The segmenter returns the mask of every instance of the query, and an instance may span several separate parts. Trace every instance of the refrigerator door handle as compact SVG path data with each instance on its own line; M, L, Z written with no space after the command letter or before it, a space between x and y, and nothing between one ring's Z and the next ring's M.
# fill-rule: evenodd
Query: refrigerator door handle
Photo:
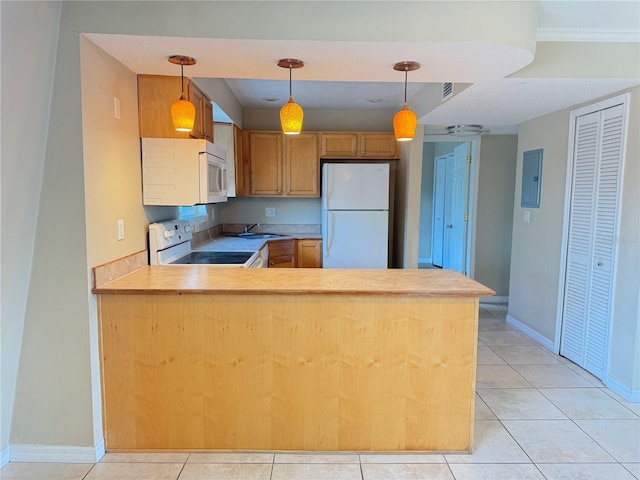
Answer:
M330 228L329 220L331 211L325 209L325 219L324 226L325 230L323 233L323 238L327 240L324 242L325 250L324 254L325 258L329 258L330 250L333 242L333 238L332 233L333 229Z

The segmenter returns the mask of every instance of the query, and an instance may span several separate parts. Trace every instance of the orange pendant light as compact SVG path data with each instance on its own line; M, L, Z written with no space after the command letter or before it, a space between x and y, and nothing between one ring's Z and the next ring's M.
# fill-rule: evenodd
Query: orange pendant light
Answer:
M398 71L405 71L405 79L404 102L402 109L395 114L393 122L395 138L399 141L409 141L413 139L417 123L417 118L414 112L408 109L407 104L407 72L419 69L420 65L416 62L410 61L404 61L395 64L393 68Z
M181 65L181 95L180 99L174 102L171 107L171 113L174 127L177 131L188 132L192 130L195 122L195 106L188 100L184 97L184 76L183 71L184 65L193 65L197 62L193 58L179 55L175 55L168 58L170 63Z
M281 127L284 134L291 135L299 134L301 132L304 115L302 108L297 104L293 100L291 88L292 80L292 75L291 73L293 68L300 68L304 66L304 64L301 60L293 59L282 59L278 61L278 66L289 69L289 101L281 108L280 113Z

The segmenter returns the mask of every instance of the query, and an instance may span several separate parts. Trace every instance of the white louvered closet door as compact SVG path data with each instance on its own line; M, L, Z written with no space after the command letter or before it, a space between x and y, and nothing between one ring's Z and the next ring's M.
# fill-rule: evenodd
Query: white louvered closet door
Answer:
M560 353L603 380L606 371L606 361L608 349L608 335L611 313L611 304L617 212L619 201L619 181L623 150L624 107L620 105L578 117L576 121L568 243Z

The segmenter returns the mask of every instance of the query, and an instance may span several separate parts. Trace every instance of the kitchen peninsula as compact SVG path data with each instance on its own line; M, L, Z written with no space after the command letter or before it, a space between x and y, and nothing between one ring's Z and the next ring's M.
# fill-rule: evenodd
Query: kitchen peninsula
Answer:
M182 449L349 451L470 451L473 437L478 307L479 296L490 296L495 292L455 272L435 270L221 269L183 265L144 267L93 290L99 296L105 438L107 451Z

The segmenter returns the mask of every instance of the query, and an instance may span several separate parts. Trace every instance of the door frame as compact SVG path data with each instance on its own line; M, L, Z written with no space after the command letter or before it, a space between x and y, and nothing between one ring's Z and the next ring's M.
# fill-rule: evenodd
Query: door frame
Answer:
M425 135L421 144L430 143L466 143L471 157L471 163L469 167L468 180L468 188L467 209L469 217L466 228L465 243L465 252L464 267L467 277L474 278L474 269L476 230L477 200L480 162L481 140L482 135L464 138L458 138L454 140L449 136L445 135ZM435 169L435 155L434 157L434 171Z
M630 98L630 93L621 94L590 105L573 110L570 113L566 178L565 183L565 194L560 262L558 288L558 298L556 308L556 320L553 352L559 355L562 328L567 257L568 257L569 217L571 206L575 145L575 133L576 119L581 116L622 104L625 111L625 117L623 125L622 155L620 173L618 177L618 190L622 188L623 173L626 156ZM617 242L613 241L613 245L610 293L610 323L607 333L605 349L605 366L603 378L603 382L606 383L609 371L609 357L612 326L615 317L614 310L615 305L614 296L618 262L618 253ZM621 209L619 203L616 210L615 227L615 236L619 237ZM620 196L617 202L621 202Z

